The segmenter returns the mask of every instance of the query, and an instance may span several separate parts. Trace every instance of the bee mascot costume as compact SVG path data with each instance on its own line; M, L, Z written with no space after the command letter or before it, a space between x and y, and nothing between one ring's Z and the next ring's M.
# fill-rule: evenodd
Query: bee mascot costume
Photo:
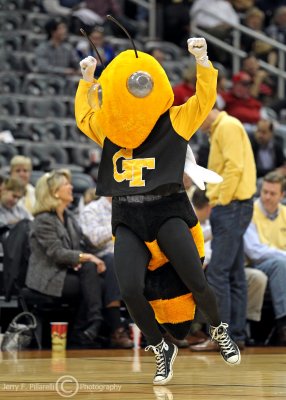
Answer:
M195 57L197 65L197 75L196 94L181 106L173 106L173 89L162 66L150 55L135 49L121 52L103 71L99 79L93 79L97 60L90 56L80 62L83 78L79 82L75 102L75 115L78 128L103 148L97 183L97 194L101 196L112 196L112 229L115 240L114 256L116 272L122 296L131 317L146 337L148 345L145 349L154 351L156 362L156 371L153 383L161 385L167 383L173 376L172 366L177 353L177 346L164 340L159 324L177 338L183 338L188 333L195 309L195 302L210 324L210 335L219 344L222 356L226 362L237 365L240 361L239 349L227 334L227 324L221 323L213 291L207 284L202 267L204 252L203 236L199 223L183 187L183 173L189 140L205 119L215 103L217 72L208 59L205 38L190 38L188 42L188 50ZM193 164L196 178L201 180L199 167Z

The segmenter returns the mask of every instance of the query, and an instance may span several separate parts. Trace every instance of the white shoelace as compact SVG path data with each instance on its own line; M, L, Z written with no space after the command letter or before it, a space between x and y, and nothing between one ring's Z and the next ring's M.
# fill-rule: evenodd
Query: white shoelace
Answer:
M168 350L168 346L164 340L163 340L156 346L150 345L145 348L145 351L147 351L151 349L154 352L155 356L156 364L157 368L156 375L165 375L166 370L165 369L165 360L163 352L162 349Z
M228 324L222 322L219 326L214 328L211 333L212 339L213 339L218 342L222 350L227 356L232 353L233 353L234 350L233 345L228 334L227 333L226 329L228 328ZM219 329L222 327L224 328L222 333L219 333Z

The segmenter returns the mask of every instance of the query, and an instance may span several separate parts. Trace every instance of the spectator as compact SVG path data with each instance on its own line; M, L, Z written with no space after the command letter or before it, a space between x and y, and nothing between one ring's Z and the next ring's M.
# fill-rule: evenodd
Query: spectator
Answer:
M10 176L13 178L17 178L21 179L25 186L25 193L23 197L19 200L18 205L25 208L30 214L35 203L35 188L30 182L31 175L32 171L32 162L30 158L25 156L17 155L12 158L10 162Z
M252 52L256 56L273 65L276 65L277 61L277 56L272 46L260 39L257 39L246 34L242 34L241 43L244 50L248 53ZM264 28L265 14L259 8L255 7L251 7L246 13L243 21L246 27L258 33L264 34Z
M283 5L279 7L275 10L272 23L266 28L265 33L271 38L281 43L285 43L286 41L286 7L284 2L284 5Z
M129 18L124 14L123 9L119 0L85 0L85 4L87 9L92 11L103 20L103 26L107 29L105 30L109 32L113 35L117 36L122 36L126 39L126 35L116 26L112 23L106 21L106 17L109 13L114 17L125 27L132 37L134 37L137 35L139 27L137 26L136 21Z
M279 7L283 5L285 5L285 0L275 0L275 2L272 1L274 0L256 0L256 2L255 2L257 7L262 10L265 16L265 27L268 27L270 24L272 20L275 10Z
M260 118L262 103L256 99L251 95L251 90L253 82L249 74L242 71L232 76L232 80L233 86L229 91L221 94L221 96L225 103L224 105L224 109L227 113L241 121L243 124L247 123L252 125L257 123Z
M85 2L88 9L92 10L92 11L98 15L105 21L106 15L111 14L115 17L117 18L123 15L123 11L119 1L117 0L97 0L96 2L93 0L86 0Z
M241 20L242 19L243 19L246 12L254 6L256 0L230 0L231 4L238 14Z
M91 10L87 8L85 2L82 0L43 0L43 7L46 12L52 17L58 17L65 18L69 26L69 31L75 34L79 34L80 28L84 28L85 30L89 30L93 27L98 24L102 25L105 20Z
M82 2L82 0L43 0L43 7L46 12L50 15L54 17L66 17L66 18L70 16L73 9L79 6Z
M100 197L96 195L96 188L92 187L87 189L86 189L82 196L80 197L76 213L80 215L86 205L90 203L91 201L98 200Z
M278 344L286 347L286 294L285 290L286 274L286 237L285 233L286 221L286 206L280 204L285 194L285 178L277 172L271 172L263 178L263 181L260 196L254 203L254 212L252 221L244 235L244 239L245 253L254 268L264 272L268 277L275 317L278 336Z
M89 38L94 44L98 51L100 55L104 65L107 66L110 61L115 57L115 53L113 48L105 42L104 29L101 27L94 27L89 34ZM86 39L82 39L84 40L79 41L76 47L77 52L81 60L90 55L98 59L97 54ZM98 78L105 67L99 62L96 69L96 78Z
M183 71L182 78L183 76L183 81L177 85L173 87L174 97L174 104L172 105L181 105L187 101L190 97L194 95L195 91L196 79L196 67L195 65L191 65Z
M275 83L274 81L267 71L260 68L259 63L257 58L254 54L250 54L242 60L242 71L250 75L252 82L250 93L251 95L261 101L265 105L272 101L274 96L275 88Z
M246 268L245 271L247 282L247 320L257 322L261 320L261 314L267 282L267 276L261 271L256 270L252 268ZM204 266L206 269L210 261L212 252L211 248L212 234L209 218L211 211L211 207L204 191L196 188L193 194L192 201L197 216L203 231L205 243L205 257ZM213 350L218 351L217 345L209 340L206 340L206 342L200 345L189 348L194 351L209 351Z
M231 37L232 25L235 25L239 23L239 17L229 0L215 0L211 1L205 0L196 0L190 10L191 20L192 24L200 27L221 40L231 43ZM208 46L208 51L210 58L223 64L229 63L229 58L228 54L215 46Z
M73 201L71 178L69 172L65 170L59 170L43 175L38 181L36 187L36 203L34 209L34 219L31 229L30 243L31 253L26 281L28 287L46 295L58 297L69 300L73 299L78 295L80 300L79 313L75 321L72 342L81 346L96 347L96 342L102 322L102 307L106 313L106 319L112 330L111 345L117 347L131 347L132 343L127 337L125 343L114 334L121 326L120 315L118 306L120 295L114 271L105 265L103 261L90 252L86 252L86 247L81 243L85 240L72 214L67 208Z
M207 278L210 284L214 288L222 317L230 326L230 332L242 348L245 340L245 332L247 293L244 264L243 241L243 235L252 217L253 202L252 198L256 190L256 173L254 157L248 136L242 124L235 118L214 108L209 114L200 129L204 132L209 132L210 146L210 152L208 160L208 168L216 172L224 178L223 182L219 184L208 184L206 194L209 199L212 209L210 220L213 238L212 243L212 255L206 273Z
M111 225L111 197L102 197L97 200L92 201L83 208L79 216L79 222L84 235L88 237L90 241L97 251L97 255L105 261L104 256L111 254L112 258L111 262L113 265L113 258L114 246L112 238Z
M162 12L162 34L163 40L167 41L172 42L181 47L185 48L185 44L190 35L189 34L190 18L189 11L192 4L194 0L164 0L156 2L162 4L161 8Z
M23 219L32 219L31 214L24 208L18 205L19 200L24 196L25 192L25 184L20 179L14 178L6 178L1 186L0 201L0 221L1 225L13 225Z
M201 27L210 31L216 36L221 38L225 38L228 34L232 27L232 24L239 24L239 18L237 14L230 1L226 0L217 0L210 2L206 0L196 0L190 10L191 16L191 20L196 26Z
M35 50L37 67L39 72L45 72L57 74L70 75L77 74L79 71L79 59L76 52L69 43L66 42L67 34L67 25L63 20L54 18L48 21L46 25L46 29L48 36L47 40L41 43Z
M255 159L257 172L257 177L260 178L275 169L281 167L285 166L285 157L283 151L283 138L274 134L274 129L273 122L269 120L262 119L258 121L256 130L254 135L250 135L251 143Z
M167 59L167 57L166 53L159 48L160 47L155 47L151 49L149 53L151 55L164 67L164 63Z

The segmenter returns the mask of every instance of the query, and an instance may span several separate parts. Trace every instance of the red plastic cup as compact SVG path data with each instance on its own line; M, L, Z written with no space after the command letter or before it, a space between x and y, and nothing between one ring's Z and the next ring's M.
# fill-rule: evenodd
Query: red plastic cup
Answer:
M62 351L66 349L67 332L68 326L68 322L51 322L51 334L52 350L55 351Z

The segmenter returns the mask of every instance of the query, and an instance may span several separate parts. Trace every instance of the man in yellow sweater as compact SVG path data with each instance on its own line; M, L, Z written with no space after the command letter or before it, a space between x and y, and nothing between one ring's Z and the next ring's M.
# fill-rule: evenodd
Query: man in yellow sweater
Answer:
M206 273L207 278L216 293L220 312L224 320L229 324L230 332L240 347L244 348L245 336L247 295L247 285L245 276L243 242L243 236L251 220L253 211L253 196L256 191L256 170L254 158L249 138L241 122L223 111L213 108L200 128L204 132L209 133L210 145L210 150L208 162L208 168L222 176L224 180L219 184L208 184L206 193L212 207L210 222L213 236L212 243L212 255Z
M254 268L261 270L267 275L270 289L277 326L278 340L278 344L286 346L286 293L285 289L286 281L286 206L280 203L285 195L285 178L277 172L274 171L267 174L263 179L260 198L255 201L252 221L247 230L244 236L245 255L249 258Z

